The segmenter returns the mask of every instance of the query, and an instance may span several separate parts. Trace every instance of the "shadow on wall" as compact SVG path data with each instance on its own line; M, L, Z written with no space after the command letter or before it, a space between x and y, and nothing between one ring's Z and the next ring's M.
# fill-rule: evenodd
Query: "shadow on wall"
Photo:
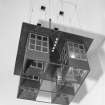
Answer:
M103 73L102 65L101 64L100 57L99 56L102 51L102 49L100 50L99 48L99 50L95 52L95 53L90 56L92 57L89 57L89 61L90 69L91 70L88 76L88 78L92 80L97 81L99 80ZM105 54L102 56L105 57Z
M99 58L101 59L102 69L103 67L103 71L104 73L105 63L105 40L104 43L102 47L101 49L100 47L99 54Z
M80 103L80 102L85 96L88 92L86 87L86 83L84 82L80 88L80 89L76 95L75 96L72 102L75 103Z
M104 62L105 62L105 53L104 49L100 48L96 51L94 51L94 53L90 56L88 58L89 63L90 67L90 73L88 75L86 79L92 80L92 81L96 82L100 79L104 72L103 72L102 62ZM82 100L91 90L87 90L86 82L84 80L84 82L80 88L80 89L76 95L72 102L75 103L80 103ZM56 24L54 25L60 27L60 30L65 30L65 31L69 30L69 27L65 27L60 25L56 25ZM39 20L40 23L42 23L42 26L49 27L49 26L48 22L43 21ZM101 59L103 59L103 60L101 63ZM54 28L54 26L51 27ZM94 86L93 87L94 89Z
M102 64L101 64L99 55L101 55L101 56L103 59L105 63L105 53L102 48L101 50L100 48L100 50L93 53L89 58L90 72L87 77L86 79L88 79L94 81L95 83L100 79L104 72L102 66ZM87 87L85 82L84 82L81 87L80 89L73 100L74 103L80 103L82 100L91 90L87 90ZM94 86L91 87L94 88Z

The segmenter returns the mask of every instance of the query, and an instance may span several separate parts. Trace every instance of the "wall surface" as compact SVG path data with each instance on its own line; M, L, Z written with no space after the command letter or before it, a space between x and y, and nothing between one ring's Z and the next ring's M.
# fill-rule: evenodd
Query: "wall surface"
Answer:
M52 18L52 21L58 24L59 24L70 27L74 27L86 30L91 32L103 34L105 37L105 1L103 0L49 0L51 2L48 2L48 0L35 0L31 4L31 0L0 0L0 50L1 48L0 55L0 84L0 105L14 105L12 104L19 105L33 105L37 104L39 105L43 104L44 105L49 105L46 103L39 103L31 101L25 100L21 100L16 98L18 87L19 81L19 77L13 75L14 68L17 51L20 32L21 30L21 25L23 21L27 21L35 24L36 22L40 20L44 20L48 21L49 17ZM88 55L91 71L88 76L86 80L83 84L78 93L71 104L72 105L104 105L105 103L105 98L104 100L105 94L105 82L104 84L105 78L105 72L104 74L105 68L105 40L104 43L90 55ZM44 12L40 11L40 8L41 4L48 6L46 12ZM59 16L59 10L60 10L63 9L65 14L63 17ZM34 7L33 9L30 7Z

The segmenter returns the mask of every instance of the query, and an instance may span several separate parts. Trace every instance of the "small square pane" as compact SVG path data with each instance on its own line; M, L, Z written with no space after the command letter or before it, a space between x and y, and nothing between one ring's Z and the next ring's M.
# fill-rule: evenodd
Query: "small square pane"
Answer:
M74 47L78 47L78 44L76 43L74 43Z
M44 47L43 48L43 52L48 52L48 48Z
M43 37L43 41L47 41L47 37Z
M43 42L43 46L47 47L48 46L47 42Z
M81 49L84 49L84 46L83 45L79 45L80 50Z
M36 46L36 50L41 51L41 46Z
M34 67L36 67L36 62L32 62L31 65Z
M41 40L43 38L41 36L37 36L37 40Z
M31 33L31 38L34 39L35 39L35 34Z
M42 63L40 62L38 62L38 68L42 68Z
M30 39L30 43L33 44L35 44L35 40L34 39Z
M35 49L35 45L30 44L30 49Z
M37 40L36 43L36 45L41 45L41 41Z

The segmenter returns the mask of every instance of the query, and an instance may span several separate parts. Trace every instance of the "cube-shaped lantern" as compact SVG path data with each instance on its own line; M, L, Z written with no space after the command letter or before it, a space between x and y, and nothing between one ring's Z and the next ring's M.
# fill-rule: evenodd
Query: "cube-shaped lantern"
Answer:
M90 71L87 56L87 52L92 42L92 39L71 33L68 33L43 27L26 23L23 23L22 28L17 55L14 74L19 75L20 75L20 82L17 97L21 99L26 99L36 101L40 101L65 105L69 105L69 104L72 100L76 94L85 79L89 72Z

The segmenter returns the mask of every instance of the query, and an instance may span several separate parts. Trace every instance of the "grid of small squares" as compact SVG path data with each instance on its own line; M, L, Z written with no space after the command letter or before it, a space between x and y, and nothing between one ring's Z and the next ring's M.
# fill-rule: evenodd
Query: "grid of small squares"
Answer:
M75 59L84 60L82 61L87 61L87 57L85 49L83 44L80 44L68 41L70 42L68 42L69 46L69 56L70 58L73 53L75 55Z
M30 33L29 38L29 47L27 47L31 50L33 50L41 52L48 53L49 51L49 41L48 37L39 35L38 34Z

